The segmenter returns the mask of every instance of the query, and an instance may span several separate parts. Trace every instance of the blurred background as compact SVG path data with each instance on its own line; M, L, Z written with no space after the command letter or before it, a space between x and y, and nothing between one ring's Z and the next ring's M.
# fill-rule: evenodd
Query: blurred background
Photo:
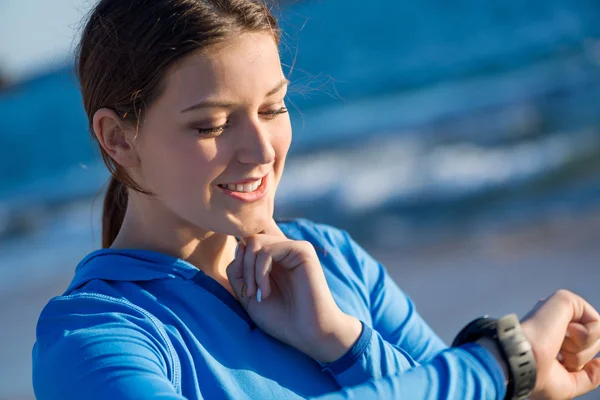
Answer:
M482 314L499 316L512 311L522 316L539 300L559 288L571 289L600 309L600 242L600 3L596 0L472 0L403 2L395 0L308 0L284 2L279 13L285 36L281 54L293 86L289 99L295 137L275 203L278 217L304 217L345 229L386 267L399 285L415 302L418 310L448 344L465 323ZM50 298L64 291L80 258L100 246L100 214L104 188L108 175L91 140L72 67L72 54L83 18L94 2L87 0L1 0L0 5L0 301L0 399L31 399L31 354L38 314ZM584 399L600 399L600 392L588 395Z

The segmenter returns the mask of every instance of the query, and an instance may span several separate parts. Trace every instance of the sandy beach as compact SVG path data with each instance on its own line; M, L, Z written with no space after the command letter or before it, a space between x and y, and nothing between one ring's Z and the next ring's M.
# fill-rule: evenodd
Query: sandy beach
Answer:
M579 214L567 214L526 226L516 226L458 235L450 235L415 248L399 250L387 247L368 248L372 255L384 264L398 284L415 302L418 310L445 341L450 342L458 330L468 321L482 314L496 316L515 311L520 317L541 298L549 295L558 288L569 289L581 295L597 308L600 308L600 292L597 288L600 277L600 247L597 243L600 236L600 209ZM0 314L5 322L4 329L0 330L0 369L4 372L0 376L0 399L23 400L33 398L31 383L31 348L35 339L35 323L40 311L50 298L61 293L72 278L70 272L1 294ZM600 399L600 391L583 397L587 400Z

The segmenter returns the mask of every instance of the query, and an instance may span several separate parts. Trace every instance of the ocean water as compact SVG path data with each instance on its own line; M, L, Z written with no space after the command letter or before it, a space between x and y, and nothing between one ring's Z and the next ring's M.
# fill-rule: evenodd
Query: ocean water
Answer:
M304 1L283 8L282 24L285 34L281 55L293 85L289 100L295 136L276 201L278 215L307 217L344 227L363 242L378 242L410 230L410 240L417 241L454 226L488 226L597 205L600 199L600 27L600 4L593 1L453 2L451 7L440 1L409 3L382 1L380 6L367 7L358 0L344 0L342 8L339 1ZM102 188L108 176L92 144L71 65L63 65L0 93L0 292L24 283L35 269L38 279L73 268L76 261L99 244L99 222ZM29 266L27 271L9 268L17 263Z

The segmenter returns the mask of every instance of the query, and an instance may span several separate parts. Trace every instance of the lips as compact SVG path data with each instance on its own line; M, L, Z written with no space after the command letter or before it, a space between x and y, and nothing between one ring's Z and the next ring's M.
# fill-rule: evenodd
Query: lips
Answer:
M262 178L261 184L252 191L250 192L240 192L231 190L228 188L221 185L217 185L225 194L232 197L245 202L251 202L259 200L266 196L268 189L268 180L269 174ZM247 182L245 185L249 185ZM253 181L256 183L256 180Z
M263 177L259 179L255 180L242 182L238 182L237 184L223 184L217 185L223 188L233 191L242 192L250 192L254 191L259 187L262 182Z

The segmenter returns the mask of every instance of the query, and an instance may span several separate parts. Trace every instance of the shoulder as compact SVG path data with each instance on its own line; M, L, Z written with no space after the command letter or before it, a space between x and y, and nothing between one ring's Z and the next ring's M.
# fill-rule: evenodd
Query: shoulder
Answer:
M165 329L151 314L139 307L125 300L97 293L76 293L51 299L41 312L36 327L36 340L32 352L33 380L35 389L41 393L66 392L73 379L87 380L91 378L90 384L103 379L100 375L106 376L114 365L126 368L143 362L166 376L172 376L174 369L174 350Z
M138 354L150 351L157 360L171 360L174 355L173 347L164 326L149 312L123 299L96 293L81 292L52 298L41 312L36 325L36 338L33 355L34 367L57 363L68 362L71 358L78 359L86 356L87 350L98 356L103 353Z
M138 323L145 321L149 324L154 324L156 321L150 313L138 306L122 298L114 297L101 293L86 291L81 291L76 293L54 297L46 305L41 312L38 320L36 333L38 337L43 336L49 331L58 331L62 328L82 328L117 319L117 316L129 316Z
M113 297L98 293L81 292L52 298L41 312L36 325L36 347L39 357L57 346L63 349L72 347L76 348L91 342L102 340L109 344L113 340L121 340L125 337L131 338L136 337L142 341L149 343L166 356L171 356L170 342L164 327L153 315L144 309L124 299Z
M162 377L174 387L178 387L178 358L164 328L146 311L124 300L96 293L78 293L53 298L41 312L36 329L36 341L32 350L32 381L36 397L48 399L95 398L109 398L99 393L115 391L109 386L120 380L124 382L131 377L139 376Z

